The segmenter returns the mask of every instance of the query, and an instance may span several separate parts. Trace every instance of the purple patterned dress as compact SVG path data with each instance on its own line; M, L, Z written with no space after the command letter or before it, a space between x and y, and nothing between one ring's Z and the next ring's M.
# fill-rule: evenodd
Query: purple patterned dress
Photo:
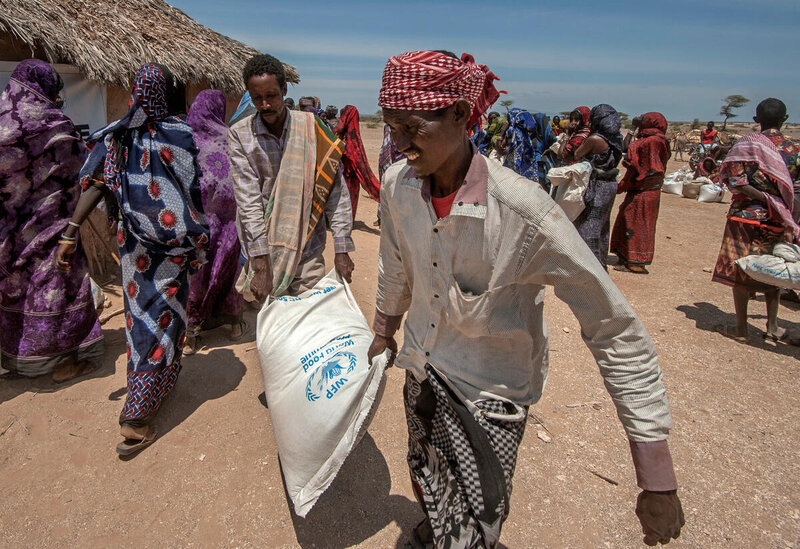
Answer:
M192 128L196 145L199 150L197 160L201 171L200 184L204 208L210 231L210 241L207 255L208 263L190 277L188 316L190 328L211 329L224 324L235 324L241 321L243 299L234 287L241 267L240 255L241 250L236 228L236 206L227 151L228 126L224 123L226 102L223 92L216 90L204 90L198 94L188 113L187 122Z
M208 231L202 211L195 149L191 128L178 117L169 115L167 103L168 72L157 64L146 64L135 75L131 110L121 119L92 135L96 143L80 174L84 187L99 179L115 195L121 214L118 241L120 249L125 311L128 361L126 401L120 416L120 424L141 426L151 421L174 386L181 368L181 356L186 337L186 309L189 289L188 274L203 264L203 248L208 244Z
M49 373L57 366L76 364L103 353L103 337L92 299L86 256L79 245L75 252L70 273L62 273L55 268L54 261L60 235L65 231L80 194L78 172L86 156L86 149L71 121L54 103L61 82L54 69L43 60L26 60L17 65L7 86L0 96L0 345L3 368L31 377Z

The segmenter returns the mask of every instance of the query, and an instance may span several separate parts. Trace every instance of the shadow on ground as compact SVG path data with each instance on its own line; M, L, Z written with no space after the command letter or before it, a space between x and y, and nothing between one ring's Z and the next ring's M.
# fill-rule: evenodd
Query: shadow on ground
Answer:
M736 314L722 311L718 306L707 302L697 302L692 305L682 305L675 308L685 314L688 319L694 321L696 328L717 334L716 326L734 326L736 322ZM800 358L800 347L781 342L776 343L768 342L763 339L764 329L759 329L757 334L750 325L749 346L788 356ZM779 326L787 329L791 335L800 336L800 328L797 324L779 319ZM750 320L759 319L764 325L767 318L763 315L751 315L747 316ZM718 334L723 339L724 335Z
M411 530L422 518L422 512L417 503L403 496L390 494L391 480L388 465L368 432L345 462L335 480L304 519L292 513L293 524L299 545L304 548L323 547L334 549L349 547L362 543L383 529L392 522L397 522L403 531L396 547L402 547L411 537Z
M353 230L363 231L364 232L375 235L380 235L380 226L375 226L371 227L367 225L364 221L358 220L353 222Z
M182 358L182 369L175 387L163 404L155 421L159 438L163 438L169 432L188 418L205 402L223 397L238 387L246 372L246 368L243 362L237 358L232 350L223 348L204 353ZM109 394L109 400L120 400L120 410L127 390L123 387ZM153 446L125 459L132 459L146 452L153 447L157 447L160 441L156 440Z
M18 377L12 373L0 380L0 404L14 398L19 395L27 392L36 393L53 393L59 391L88 380L107 377L115 374L115 363L121 352L125 352L125 335L123 327L111 330L104 329L104 354L93 361L98 365L96 370L87 375L62 383L56 383L52 381L50 374L45 375L34 378Z

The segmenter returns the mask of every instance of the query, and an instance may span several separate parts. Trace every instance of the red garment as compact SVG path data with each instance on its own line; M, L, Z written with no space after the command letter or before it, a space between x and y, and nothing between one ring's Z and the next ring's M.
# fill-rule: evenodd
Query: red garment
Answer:
M712 144L714 138L718 133L716 129L709 131L705 128L702 132L702 144Z
M652 112L642 115L640 138L630 144L624 165L627 169L626 173L618 187L617 193L646 188L641 183L655 175L664 176L668 159L671 157L670 148L665 135L667 127L667 121L661 113Z
M458 191L457 191L443 197L439 198L431 196L431 202L438 219L441 219L448 216L451 210L453 203Z
M626 198L620 206L611 237L610 248L623 262L638 265L646 265L651 264L654 256L655 233L660 203L661 188L670 154L669 146L665 136L667 121L661 113L651 112L643 115L640 133L641 138L630 144L624 164L627 170L618 187L618 192L627 192Z
M431 51L413 51L390 57L384 70L379 98L379 106L383 108L406 110L436 110L450 106L459 99L466 99L472 107L472 115L468 125L472 127L497 99L500 93L495 87L493 81L498 79L486 65L477 65L471 55L464 53L460 60L445 54Z
M663 176L656 176L659 181L659 187L652 190L628 192L625 199L620 207L611 236L610 249L620 258L621 262L638 265L648 265L652 263L654 255L655 235L661 195L660 184L663 180Z
M345 141L346 146L342 158L343 173L347 185L351 200L353 220L355 219L359 193L359 188L363 188L373 200L380 201L380 183L372 171L368 162L360 133L359 122L359 114L357 108L351 105L347 105L341 110L340 117L334 133Z
M706 157L698 166L696 173L696 177L705 177L709 178L712 182L717 183L719 180L719 168L714 160L710 157ZM705 168L705 163L709 160L714 163L714 168L710 171Z
M564 148L567 159L574 163L574 153L591 133L589 121L590 117L590 109L584 105L576 108L573 112L578 111L582 118L581 125L578 130L571 135Z

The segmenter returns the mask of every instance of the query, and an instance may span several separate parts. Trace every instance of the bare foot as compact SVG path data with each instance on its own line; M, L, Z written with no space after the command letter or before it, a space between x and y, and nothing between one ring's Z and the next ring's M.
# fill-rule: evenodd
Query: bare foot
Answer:
M187 336L185 344L183 350L183 356L190 356L196 353L198 349L199 344L198 340L198 336Z
M52 380L57 383L62 383L88 374L95 370L96 366L95 364L89 361L81 361L83 362L69 364L60 366L54 369L51 375Z
M714 328L716 332L739 343L748 343L749 339L746 331L743 335L737 331L735 327L731 326L718 325Z
M772 331L767 330L763 335L764 339L769 340L776 342L785 340L788 336L788 332L785 328L777 327L776 330Z

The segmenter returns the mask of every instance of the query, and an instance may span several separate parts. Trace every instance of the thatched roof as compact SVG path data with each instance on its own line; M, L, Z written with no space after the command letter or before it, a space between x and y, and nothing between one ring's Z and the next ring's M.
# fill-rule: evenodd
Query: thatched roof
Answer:
M90 2L75 0L0 0L0 32L6 32L28 45L33 50L41 50L51 63L65 63L77 66L89 79L125 87L130 85L133 74L145 61L165 64L179 78L188 83L204 82L228 93L242 92L244 88L241 75L244 64L257 50L202 26L184 13L161 0L106 0ZM294 67L286 65L288 81L299 82L299 76Z

